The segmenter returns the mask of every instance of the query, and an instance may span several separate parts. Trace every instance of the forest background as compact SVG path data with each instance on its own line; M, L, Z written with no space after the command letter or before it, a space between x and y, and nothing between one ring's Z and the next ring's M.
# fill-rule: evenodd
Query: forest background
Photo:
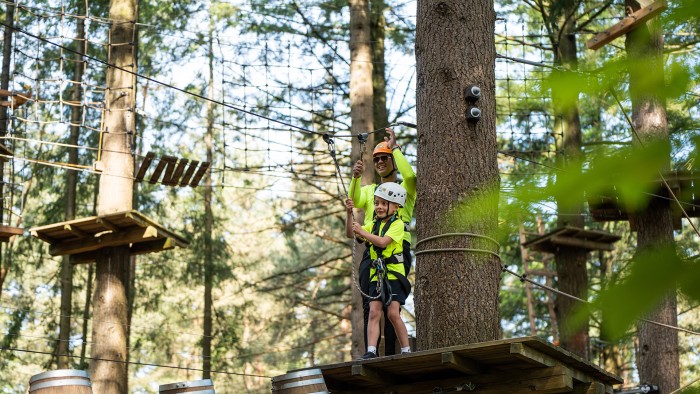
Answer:
M135 160L137 168L147 152L211 162L209 185L174 187L158 183L137 183L134 208L190 240L190 247L133 257L129 313L129 383L132 393L156 393L158 384L200 379L203 359L208 360L217 389L222 392L269 392L269 378L294 368L350 360L352 351L351 296L351 243L343 237L343 201L351 163L349 12L347 3L334 1L275 1L189 2L140 0L136 35L133 44L137 54ZM556 157L562 152L560 122L552 103L553 83L578 87L584 157L610 156L626 149L634 138L625 114L631 112L626 73L618 63L626 54L620 39L596 51L584 49L585 41L626 15L622 1L574 2L579 71L573 79L557 80L557 24L552 17L565 2L497 1L496 41L497 127L501 184L499 224L502 264L516 272L553 270L552 257L521 250L520 239L557 228L558 207L555 198L527 192L551 186L562 172ZM84 41L87 56L108 60L110 19L106 2L31 1L14 4L14 14L2 18L20 29L2 43L11 72L5 73L10 89L32 97L26 105L11 109L4 142L15 154L4 167L4 223L26 229L66 220L69 176L78 176L74 218L95 215L98 175L93 169L102 132L106 66L98 61L76 62L73 52ZM31 376L59 365L84 369L89 361L94 266L85 263L73 266L70 311L61 310L66 259L50 256L44 243L26 232L3 245L0 302L3 335L0 362L0 393L23 393ZM422 177L415 130L395 123L402 121L415 123L415 59L416 1L371 2L375 129L394 124L401 146ZM661 18L665 33L666 97L673 170L692 170L698 153L698 64L694 51L698 43L697 6L672 1ZM500 296L502 337L533 335L558 341L555 295L503 273ZM613 251L588 254L588 298L593 300L604 287L628 276L637 239L628 222L596 222L584 211L585 226L621 235ZM624 377L630 385L639 381L635 361L635 326L628 323L614 339L603 336L600 315L591 315L589 360ZM690 383L698 376L698 335L680 333L681 382ZM679 291L678 325L694 333L700 330L698 299ZM678 255L692 260L698 254L698 236L685 219L674 235ZM211 335L204 335L206 287L212 289ZM339 177L322 135L334 135L341 173ZM403 315L415 336L413 309L410 302ZM556 277L531 275L535 281L557 287ZM60 329L61 316L71 316L69 331ZM212 212L205 208L205 190L211 190ZM204 247L212 247L213 257L206 265ZM208 340L212 351L204 356L201 345ZM209 239L203 230L209 222L213 230Z

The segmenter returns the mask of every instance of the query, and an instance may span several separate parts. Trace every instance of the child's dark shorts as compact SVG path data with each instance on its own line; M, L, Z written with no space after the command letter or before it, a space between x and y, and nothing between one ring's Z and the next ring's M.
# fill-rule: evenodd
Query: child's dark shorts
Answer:
M404 305L408 295L405 291L400 281L396 280L390 280L389 284L391 288L392 297L392 301L398 301L400 305ZM377 281L372 281L374 282L370 282L368 294L372 297L376 297L379 293L377 291ZM386 287L384 284L382 287L382 292L387 291ZM381 301L381 298L369 301Z

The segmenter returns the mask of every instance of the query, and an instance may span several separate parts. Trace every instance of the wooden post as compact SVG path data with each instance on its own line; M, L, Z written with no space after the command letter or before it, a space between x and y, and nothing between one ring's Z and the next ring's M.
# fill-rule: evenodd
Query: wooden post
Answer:
M98 214L103 215L132 209L134 164L132 152L135 123L134 110L135 102L135 76L125 70L136 70L136 63L134 43L136 35L137 0L111 0L109 17L112 22L109 31L108 63L117 67L109 67L107 71L107 87L103 142L101 156L103 170L99 184ZM96 266L95 291L93 301L93 323L90 372L94 392L104 394L128 394L127 344L128 328L128 292L130 267L130 251L127 245L101 249L97 256Z

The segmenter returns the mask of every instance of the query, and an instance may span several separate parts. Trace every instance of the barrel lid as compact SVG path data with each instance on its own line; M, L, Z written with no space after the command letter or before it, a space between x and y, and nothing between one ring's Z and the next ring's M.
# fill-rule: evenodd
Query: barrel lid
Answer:
M317 368L313 368L315 369L310 369L292 372L284 375L273 377L271 381L276 382L282 380L286 380L290 379L303 377L317 375L322 375L322 371Z
M188 388L208 386L213 386L213 383L211 379L206 379L202 380L192 381L173 383L171 384L159 385L159 391L172 390L182 388Z
M38 380L50 378L68 377L75 378L89 378L87 371L70 369L64 369L60 370L56 370L45 372L32 376L29 381L30 385L34 382Z
M90 381L82 379L73 379L65 378L67 379L51 380L37 383L37 384L30 385L29 392L32 393L39 390L47 388L52 388L64 386L84 386L91 387Z

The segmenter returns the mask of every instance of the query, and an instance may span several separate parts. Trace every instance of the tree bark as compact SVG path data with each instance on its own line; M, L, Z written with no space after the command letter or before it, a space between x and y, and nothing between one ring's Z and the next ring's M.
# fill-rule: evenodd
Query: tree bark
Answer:
M418 151L420 176L417 185L419 197L416 206L417 230L419 240L448 233L470 233L494 237L496 232L499 182L495 124L494 25L496 17L492 0L418 0L416 31ZM500 278L499 259L489 253L459 252L432 253L428 252L417 257L415 299L417 334L417 348L421 350L494 340L500 336L498 293ZM460 236L441 238L417 245L418 252L441 248L470 248L497 251L497 247L490 241L478 237ZM476 104L481 110L481 119L477 122L466 121L468 105L464 98L464 91L471 83L481 87L482 97ZM478 203L466 209L455 207L459 204Z
M581 127L578 106L578 93L560 79L552 88L552 102L556 119L554 133L561 133L557 138L559 152L557 158L560 167L566 166L567 170L565 174L559 173L558 176L577 176L582 172L579 162L581 155ZM569 247L559 247L555 253L558 287L560 291L583 299L587 299L588 277L586 264L588 252L584 249ZM552 37L554 51L555 63L566 70L577 70L576 28L575 21L577 2L566 2L555 17L558 25L557 36ZM568 297L559 295L556 298L557 314L562 317L559 322L559 330L561 338L561 346L585 359L589 358L589 341L588 334L589 326L587 322L581 325L572 325L569 318L573 315L578 302ZM583 211L583 190L568 191L565 196L557 196L558 214L558 227L568 226L584 228ZM565 75L568 71L555 70L554 74Z
M381 0L371 1L371 27L370 32L372 56L373 76L373 123L375 127L384 127L389 124L386 97L387 90L385 72L385 35L386 21L384 14L386 7L385 1ZM375 141L381 141L387 133L379 132L375 136Z
M212 334L213 330L212 317L213 301L212 297L214 264L212 239L213 235L212 185L211 171L208 171L205 176L204 195L205 220L204 227L204 305L202 351L202 359L203 379L211 379ZM207 162L211 163L213 159L213 144L214 110L212 101L207 101L207 131L205 139ZM213 32L214 26L213 15L210 14L210 21L208 35L209 82L208 91L209 100L214 100Z
M64 256L62 260L61 277L61 304L60 308L61 314L59 328L59 342L57 351L58 369L67 369L69 365L69 345L72 309L73 273L73 266L69 256ZM78 175L77 171L68 170L66 174L66 197L65 220L69 221L76 217L76 200ZM82 102L82 82L84 66L81 55L75 54L74 82L71 100L78 103ZM82 106L71 106L71 120L69 144L75 146L79 143L81 117L82 117ZM85 54L85 24L83 18L78 18L76 30L76 50L81 54ZM78 165L78 152L76 147L68 147L69 163ZM80 1L77 6L80 7Z
M13 2L6 3L5 22L3 45L3 56L2 69L0 77L0 88L8 90L10 77L10 72L12 48L12 40L14 21L15 6ZM0 296L1 298L4 281L9 272L9 264L4 260L3 243L0 243ZM8 129L8 108L0 105L0 136L4 137ZM4 222L4 179L0 179L0 224ZM4 177L5 160L0 159L0 177Z
M135 70L136 64L134 45L136 34L137 0L111 0L109 16L112 22L110 29L110 46L108 50L108 62L118 67L110 67L107 71L106 109L101 159L103 168L100 183L98 201L98 214L102 215L131 210L133 205L133 180L134 164L132 155L135 129L134 105L135 101L135 77L130 73L122 70ZM129 245L102 249L96 260L95 294L93 300L94 313L90 371L94 391L105 394L126 394L128 390L128 371L126 362L128 358L127 340L128 308L128 293L130 265Z
M664 99L659 95L664 93L663 41L662 30L657 18L654 18L627 34L626 41L626 48L630 65L630 93L632 101L632 117L636 131L640 138L639 144L648 144L652 142L668 143L667 122ZM680 382L679 351L678 335L677 331L640 321L638 325L638 339L637 366L641 382L658 385L661 393L669 393L679 388ZM674 244L672 216L668 200L653 199L645 211L634 215L637 228L637 253L640 254L656 246ZM677 327L677 304L675 291L670 291L658 306L646 318L653 321ZM625 0L626 8L633 12L652 3L652 0ZM660 168L662 172L669 168Z
M351 130L353 135L374 130L373 105L373 78L372 55L370 43L370 16L368 0L350 0L350 49L351 53L350 78ZM364 324L362 304L362 297L354 284L352 284L352 310L351 314L352 328L352 343L351 352L354 358L360 356L365 352L364 336ZM363 159L363 153L358 139L353 137L351 157L353 163L358 160ZM357 270L362 258L363 247L354 244L355 252L352 269L355 270L355 276L357 279ZM365 163L365 168L362 178L363 185L369 183L373 178L373 166L369 163ZM366 148L370 153L374 146L374 135L370 135L366 144ZM356 216L356 220L362 223L363 216Z

